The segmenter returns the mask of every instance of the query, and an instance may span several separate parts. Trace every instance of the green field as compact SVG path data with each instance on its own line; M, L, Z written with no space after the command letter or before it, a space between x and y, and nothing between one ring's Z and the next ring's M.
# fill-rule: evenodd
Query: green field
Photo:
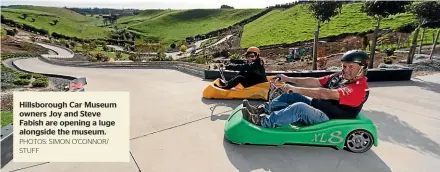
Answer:
M153 19L167 14L180 12L180 10L145 10L140 13L140 14L133 16L128 16L118 19L118 26L123 27L129 27L133 25L139 24L139 22L144 22L144 21Z
M164 10L160 11L156 10L149 10L135 16L121 18L118 22L121 26L125 26L132 30L136 30L144 35L160 37L167 42L171 42L175 40L183 40L187 37L194 36L198 34L204 34L212 31L230 26L240 21L248 18L262 11L264 9L196 9L192 10Z
M51 7L29 6L18 6L20 7L8 8L3 8L1 11L5 18L10 19L23 24L27 24L33 26L37 28L41 28L45 29L49 31L49 33L55 32L63 34L67 36L83 38L100 38L104 37L108 35L108 29L97 26L102 25L102 21L96 17L84 16L72 11L67 9ZM25 13L29 16L25 19L18 18L24 13ZM55 25L50 24L54 20L60 21ZM36 22L32 22L32 18L36 18Z
M258 46L287 43L291 43L299 41L310 40L314 38L314 31L318 22L312 17L306 5L298 5L286 10L274 10L262 17L244 27L244 32L241 41L241 47ZM324 37L342 34L343 33L351 33L362 32L374 29L376 22L374 18L368 16L360 11L362 3L354 3L343 5L342 14L333 18L329 23L322 24L319 37ZM401 14L381 20L381 28L389 27L389 28L394 29L406 23L412 22L414 20L414 16L410 14Z
M5 126L13 122L13 117L12 112L6 111L1 111L1 127Z
M187 37L191 37L201 34L205 34L212 31L228 27L263 11L265 9L193 9L191 10L143 10L138 15L121 17L116 22L118 28L126 28L132 32L145 36L159 37L169 44L175 41L179 42ZM316 27L316 21L312 16L307 5L297 5L289 9L276 9L250 23L245 25L241 40L241 47L272 45L277 44L290 43L308 40L312 40L314 36L313 33ZM70 36L75 36L81 38L101 38L108 37L110 32L114 26L102 27L103 21L98 17L85 16L70 10L62 8L34 6L19 6L11 8L4 8L1 10L3 15L7 18L39 28L44 28L50 32L55 32ZM363 3L350 3L343 6L342 13L331 20L330 23L322 23L319 38L339 35L345 33L358 33L373 30L377 20L361 12L360 9ZM394 29L415 20L414 15L406 13L382 19L381 28L387 28ZM432 35L436 30L428 28L424 42L428 44L432 41ZM29 14L28 18L24 20L19 18L24 13ZM55 19L59 20L58 24L54 26L50 24ZM207 45L211 42L206 42L202 45ZM36 21L32 22L33 17Z

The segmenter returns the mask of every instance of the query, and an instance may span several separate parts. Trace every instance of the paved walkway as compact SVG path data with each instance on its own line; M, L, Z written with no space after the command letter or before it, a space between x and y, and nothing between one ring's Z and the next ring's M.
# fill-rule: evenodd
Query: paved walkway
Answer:
M42 43L34 43L36 44L52 50L56 52L58 54L56 55L52 55L46 54L42 56L48 57L57 58L73 58L74 54L70 51L69 51L66 49L55 46Z
M136 69L99 69L66 67L51 65L35 59L24 59L16 62L18 66L32 71L83 76L88 78L87 91L129 91L131 95L130 123L131 127L131 151L142 172L151 171L171 172L178 171L198 172L257 171L290 172L294 171L309 172L392 172L437 171L440 167L440 75L421 77L413 81L397 82L370 83L371 95L364 109L364 113L373 120L378 127L379 146L364 154L356 154L324 147L292 146L269 147L261 146L240 146L230 144L224 140L224 124L230 110L238 105L241 101L205 100L201 98L203 89L209 82L174 70ZM139 172L138 168L133 160L129 163L8 163L2 170L6 172L23 168L22 172L83 172L87 171L100 172ZM213 112L209 109L217 103L222 103Z

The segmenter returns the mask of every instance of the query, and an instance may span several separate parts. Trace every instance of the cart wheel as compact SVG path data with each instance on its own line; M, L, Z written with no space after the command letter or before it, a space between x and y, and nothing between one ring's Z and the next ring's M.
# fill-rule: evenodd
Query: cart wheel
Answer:
M348 134L347 138L346 139L345 145L348 150L355 153L363 153L367 151L372 147L373 143L373 137L371 133L365 130L359 129L360 130L355 130Z

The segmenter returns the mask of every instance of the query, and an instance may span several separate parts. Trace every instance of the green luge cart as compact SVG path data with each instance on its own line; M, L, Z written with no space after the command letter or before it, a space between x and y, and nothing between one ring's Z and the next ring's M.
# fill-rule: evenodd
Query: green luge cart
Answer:
M240 105L233 110L231 115L227 120L225 124L225 137L231 142L237 144L270 145L278 145L291 144L324 146L335 147L338 149L343 149L345 148L354 153L362 153L368 151L373 145L377 147L378 143L376 127L371 120L361 113L354 119L342 119L332 120L322 123L308 126L304 126L298 123L276 128L263 128L253 124L244 119L241 110L244 105Z

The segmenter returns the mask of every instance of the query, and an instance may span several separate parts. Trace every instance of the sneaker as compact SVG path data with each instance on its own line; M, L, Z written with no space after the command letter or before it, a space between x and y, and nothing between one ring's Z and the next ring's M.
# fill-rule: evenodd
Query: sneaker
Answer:
M247 108L243 108L242 110L243 118L248 121L258 126L261 126L260 121L261 123L261 120L264 116L256 114L252 114Z
M253 114L257 114L259 115L265 113L264 106L255 107L255 106L250 105L249 101L246 99L244 100L243 101L243 107L247 108L249 111L250 112Z

